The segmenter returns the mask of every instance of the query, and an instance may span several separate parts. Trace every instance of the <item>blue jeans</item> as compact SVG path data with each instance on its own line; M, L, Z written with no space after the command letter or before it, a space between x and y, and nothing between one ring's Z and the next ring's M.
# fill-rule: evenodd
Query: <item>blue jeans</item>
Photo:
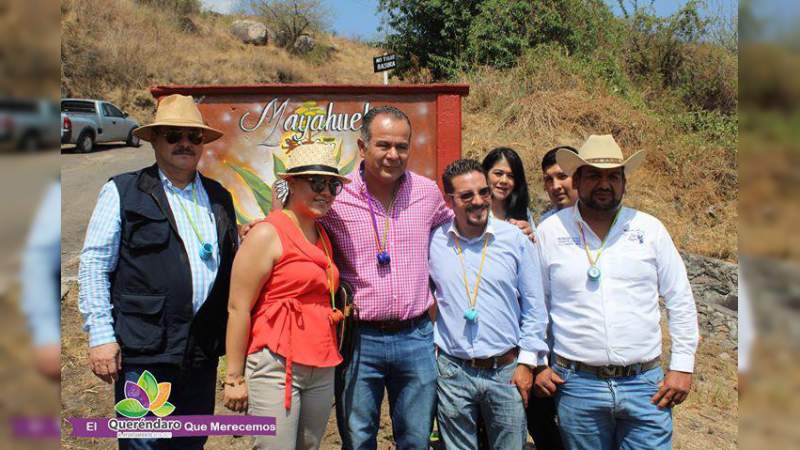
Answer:
M478 449L478 439L476 422L479 415L483 417L490 448L495 449L522 450L527 437L525 412L521 396L511 380L517 364L513 363L494 369L478 369L470 367L465 363L440 351L437 363L438 371L438 416L439 429L446 449Z
M395 333L386 333L360 324L356 333L353 353L348 357L348 361L337 369L336 407L337 421L343 449L376 450L381 406L385 389L388 394L394 439L398 450L427 450L433 419L436 394L436 373L432 322L426 317L415 326Z
M554 364L552 369L566 382L559 387L555 398L560 428L565 448L572 450L653 449L671 449L672 433L672 408L660 408L650 402L664 376L662 369L657 367L633 376L603 379L588 373L580 372Z
M186 415L210 415L214 414L217 366L216 362L184 370L176 365L162 364L142 365L127 364L123 362L121 376L115 384L115 403L125 398L124 391L125 381L137 382L144 370L150 371L159 383L166 382L172 383L169 401L176 408L171 416ZM193 450L202 450L208 438L204 437L186 437L167 439L118 439L120 450L166 450L170 449Z

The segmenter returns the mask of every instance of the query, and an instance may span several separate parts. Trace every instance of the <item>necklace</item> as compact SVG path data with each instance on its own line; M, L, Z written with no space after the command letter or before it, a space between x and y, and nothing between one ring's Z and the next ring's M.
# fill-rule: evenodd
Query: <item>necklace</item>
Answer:
M578 221L576 217L576 222L579 228L583 245L590 265L589 269L587 271L587 277L592 281L598 281L601 276L601 270L597 265L607 242L607 240L611 230L616 222L622 208L620 207L615 214L608 232L601 242L601 245L593 259L585 235L585 234L582 222ZM577 216L577 204L576 207L576 214Z
M371 195L367 190L366 194L371 216L376 244L378 251L376 255L379 266L387 266L390 264L391 260L388 250L388 240L391 224L391 219L394 215L394 205L396 197L396 191L393 193L392 198L384 218L384 226L383 239L381 240L373 204L373 199Z
M345 318L343 314L335 305L335 292L334 287L335 281L330 247L330 243L327 239L321 226L317 223L315 223L315 227L324 252L327 260L326 275L326 279L328 286L332 311L329 314L329 320L332 325L335 325ZM288 217L302 234L302 230L297 219L292 212L290 215L289 211L283 210L284 214Z
M463 279L466 295L469 302L469 308L466 309L464 313L464 318L470 322L474 322L477 320L478 312L475 307L476 305L482 275L482 271L484 264L488 246L489 235L487 234L484 238L484 242L482 250L481 259L475 284L474 292L470 292L465 261L458 236L455 236L456 251L459 257L462 268Z
M210 243L206 242L201 233L198 226L187 209L179 193L175 191L179 203L197 238L200 243L199 255L202 260L207 260L211 258L213 254L213 247ZM193 199L195 218L199 217L199 209L198 205L197 192L195 188L195 182L192 182L191 188Z

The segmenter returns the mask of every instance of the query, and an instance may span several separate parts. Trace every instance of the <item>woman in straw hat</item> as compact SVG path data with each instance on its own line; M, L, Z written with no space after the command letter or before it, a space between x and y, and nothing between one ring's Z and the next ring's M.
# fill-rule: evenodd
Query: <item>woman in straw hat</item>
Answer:
M289 154L288 169L278 175L287 182L290 193L283 210L274 211L250 230L235 259L232 275L227 336L227 371L224 394L225 407L252 415L276 417L277 436L256 436L255 449L316 449L320 446L334 398L334 367L342 361L336 342L335 325L343 316L334 306L333 296L339 285L339 272L332 260L331 243L325 231L316 221L328 212L335 197L350 180L339 174L331 145L315 143L299 145Z

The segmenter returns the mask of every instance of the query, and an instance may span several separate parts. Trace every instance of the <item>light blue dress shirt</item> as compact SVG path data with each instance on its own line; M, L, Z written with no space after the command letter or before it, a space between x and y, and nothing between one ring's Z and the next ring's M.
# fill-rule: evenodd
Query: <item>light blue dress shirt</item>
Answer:
M446 354L464 359L485 358L500 355L517 346L520 350L518 362L530 365L546 365L548 350L545 338L549 315L545 306L539 255L528 238L515 226L490 217L483 236L468 240L462 237L451 220L432 231L429 257L431 277L434 281L438 312L434 333L435 344ZM478 315L476 322L468 322L463 315L469 304L463 280L462 266L456 250L455 239L458 238L463 252L470 292L474 294L475 283L481 260L484 236L490 237L476 304Z
M60 181L50 186L38 210L30 232L23 257L21 276L22 287L21 300L21 307L26 316L33 343L36 347L60 343L60 300L59 289L61 214L61 186Z
M80 258L79 277L79 309L84 319L84 330L89 332L89 347L115 342L110 297L110 277L118 263L121 227L119 194L114 181L110 181L102 187L94 212L88 226L84 245ZM214 284L219 265L218 239L215 223L208 196L199 177L182 189L175 187L159 169L159 175L182 241L188 256L192 276L193 292L193 309L195 314L205 301ZM212 258L205 260L200 259L200 243L181 205L181 201L197 225L205 241L214 247ZM195 211L192 189L193 184L197 194L198 207Z

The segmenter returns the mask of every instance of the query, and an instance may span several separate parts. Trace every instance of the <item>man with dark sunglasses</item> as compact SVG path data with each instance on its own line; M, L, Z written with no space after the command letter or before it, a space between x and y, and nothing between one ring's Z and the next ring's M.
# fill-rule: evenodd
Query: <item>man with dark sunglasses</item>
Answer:
M516 226L489 216L491 193L482 166L476 160L462 159L449 164L442 177L445 194L456 218L436 228L431 235L429 254L430 275L433 280L438 313L434 328L434 340L438 350L438 420L440 433L447 448L465 449L478 447L477 418L482 415L491 448L522 450L527 437L524 409L527 405L535 368L546 366L548 349L545 338L548 321L541 275L539 255L529 240Z
M103 187L88 227L79 267L79 308L84 318L84 328L89 334L89 358L92 370L102 381L115 384L115 402L125 399L125 382L152 375L158 383L171 383L169 402L175 409L161 412L173 415L211 415L214 411L217 359L224 354L228 296L231 267L238 244L235 215L231 196L219 183L200 174L196 169L206 144L221 137L221 132L204 124L201 114L191 97L171 94L160 101L154 123L134 130L134 135L153 144L156 163L150 167L113 177ZM119 439L120 449L203 449L206 437L166 439Z

